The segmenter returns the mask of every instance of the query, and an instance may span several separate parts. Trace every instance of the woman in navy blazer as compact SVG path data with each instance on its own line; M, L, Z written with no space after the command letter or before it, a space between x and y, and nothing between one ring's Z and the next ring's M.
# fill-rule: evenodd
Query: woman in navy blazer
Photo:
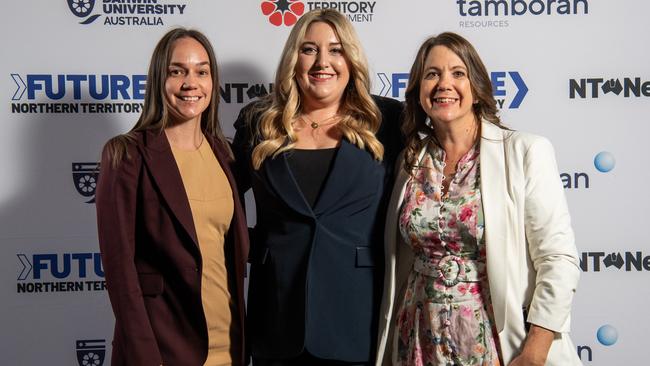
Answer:
M367 364L373 360L383 277L383 220L393 164L401 144L398 121L401 110L401 102L370 96L368 70L358 39L349 21L335 10L314 10L303 15L289 34L277 71L274 93L266 99L245 107L235 125L237 132L232 146L241 169L240 193L252 187L256 204L257 224L253 233L248 304L249 325L248 334L254 365L335 365Z
M196 31L178 28L166 33L155 48L149 69L143 113L132 131L108 141L104 149L96 197L99 241L110 300L116 318L111 365L245 365L243 280L248 252L248 238L245 218L231 170L232 154L217 121L218 89L217 63L211 45L204 35ZM186 174L180 161L195 161L198 152L209 165L209 171L202 170L200 176ZM199 204L188 183L193 183L213 195ZM189 160L179 160L178 156L190 156ZM207 244L217 244L214 249L206 248ZM203 177L217 177L213 182ZM214 270L226 275L215 276ZM216 228L215 234L204 234ZM215 278L223 281L214 285ZM204 311L216 307L217 311Z

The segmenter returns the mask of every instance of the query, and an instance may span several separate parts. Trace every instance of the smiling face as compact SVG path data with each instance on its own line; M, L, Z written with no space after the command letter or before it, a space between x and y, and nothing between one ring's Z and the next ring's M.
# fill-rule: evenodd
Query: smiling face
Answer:
M183 123L191 120L200 122L201 114L209 107L212 94L212 78L209 57L203 46L196 40L188 37L177 40L174 45L165 82L165 98L174 124Z
M340 104L346 87L350 79L349 65L341 43L332 26L324 22L313 22L308 28L304 38L298 49L298 58L295 69L296 80L301 91L301 96L306 104L322 107L332 106Z
M455 53L445 46L438 45L433 47L429 52L426 58L423 75L421 82L419 99L422 107L426 114L436 123L443 123L448 124L455 123L462 124L475 122L475 117L472 108L474 99L466 65Z

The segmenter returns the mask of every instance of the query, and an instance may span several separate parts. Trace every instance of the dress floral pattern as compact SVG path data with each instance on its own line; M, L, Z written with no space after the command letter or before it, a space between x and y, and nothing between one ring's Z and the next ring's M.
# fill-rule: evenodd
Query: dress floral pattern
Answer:
M404 200L399 217L399 228L404 239L414 252L416 260L409 277L403 301L396 318L397 323L395 349L397 365L434 366L499 366L496 330L493 326L492 313L485 263L485 242L483 236L484 223L481 200L479 166L479 149L477 145L462 157L447 191L443 196L445 151L438 147L431 147L424 155L415 174L407 184Z

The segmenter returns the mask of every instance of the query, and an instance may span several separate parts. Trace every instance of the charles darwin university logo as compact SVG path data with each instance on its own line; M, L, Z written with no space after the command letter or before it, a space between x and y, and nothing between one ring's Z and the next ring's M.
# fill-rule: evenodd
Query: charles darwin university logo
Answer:
M261 10L264 15L267 16L270 23L276 26L291 26L295 24L300 16L305 12L305 6L303 2L298 0L264 0L261 4Z
M67 0L68 5L72 13L76 16L80 18L86 18L91 13L93 9L95 4L95 0ZM96 20L101 14L95 14L80 22L80 24L89 24Z
M76 162L72 164L72 175L74 184L76 189L79 194L86 198L90 198L91 199L85 203L95 203L95 193L99 172L99 163L92 162L90 163L82 163Z
M101 366L104 364L106 348L105 344L105 340L76 340L76 352L78 364L80 366Z

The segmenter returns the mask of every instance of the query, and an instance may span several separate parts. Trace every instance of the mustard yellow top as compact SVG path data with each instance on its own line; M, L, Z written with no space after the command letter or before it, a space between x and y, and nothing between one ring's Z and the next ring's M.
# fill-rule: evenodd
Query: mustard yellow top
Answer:
M180 172L191 209L200 249L202 260L201 297L208 330L208 355L204 366L231 365L230 336L238 333L237 318L233 319L235 305L229 291L224 248L225 239L233 214L234 208L231 187L209 144L204 141L197 150L188 151L171 148Z

